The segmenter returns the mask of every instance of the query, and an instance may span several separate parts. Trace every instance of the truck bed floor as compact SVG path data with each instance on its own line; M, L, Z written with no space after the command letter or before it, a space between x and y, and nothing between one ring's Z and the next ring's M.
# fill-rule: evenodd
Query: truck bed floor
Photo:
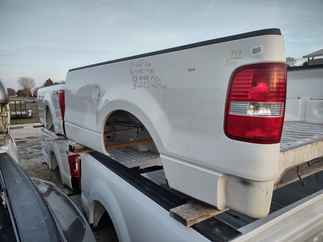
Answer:
M138 167L142 169L154 166L161 166L161 163L160 158L158 153L156 153L148 151L142 152L132 148L127 148L123 149L116 149L110 152L112 158L116 160L128 168L133 168Z
M281 152L284 152L306 145L321 141L323 141L323 125L321 124L316 124L304 122L292 121L288 121L290 122L285 122L283 132L281 143Z
M304 122L295 122L290 121L285 123L284 126L283 133L281 141L279 162L281 171L286 171L293 168L321 158L323 157L323 124L316 124Z

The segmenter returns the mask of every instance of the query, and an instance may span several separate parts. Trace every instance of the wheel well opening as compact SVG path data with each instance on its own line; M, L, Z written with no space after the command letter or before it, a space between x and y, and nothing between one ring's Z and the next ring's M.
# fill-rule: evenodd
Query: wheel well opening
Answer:
M109 153L114 150L130 149L129 148L144 152L148 151L160 154L150 134L142 122L129 112L118 110L111 113L106 121L104 129L104 142L105 148Z
M45 128L51 131L54 131L54 127L53 118L51 112L51 111L48 105L46 105L45 110Z
M51 151L50 154L50 163L51 163L50 165L52 170L56 170L58 168L57 159L57 158L54 151Z
M94 212L93 217L94 215L93 222L94 222L93 227L95 235L98 240L114 242L118 242L119 240L113 223L111 218L109 214L106 210L102 205L102 204L96 201L95 200L94 207Z

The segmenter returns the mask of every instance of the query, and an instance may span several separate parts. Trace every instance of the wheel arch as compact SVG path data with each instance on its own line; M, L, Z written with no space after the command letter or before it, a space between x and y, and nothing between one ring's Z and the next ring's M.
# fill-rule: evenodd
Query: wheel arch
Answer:
M116 203L116 199L111 196L109 196L109 202L107 202L98 198L93 199L91 202L89 213L89 221L94 227L94 228L98 226L102 220L108 218L113 226L114 229L117 235L119 241L128 242L130 242L129 232L122 212L119 207ZM106 214L107 216L104 215Z
M59 169L57 158L56 154L54 150L55 149L51 149L50 153L49 154L50 164L50 168L51 170L55 170L57 168Z
M104 151L105 150L104 141L104 132L103 132L105 125L109 118L113 113L117 111L121 111L128 112L140 121L147 130L155 144L159 152L163 154L165 147L163 140L163 135L167 135L169 132L169 127L168 122L164 114L158 106L157 108L152 103L152 108L148 108L153 112L149 112L145 111L137 105L133 103L129 102L125 100L117 100L109 102L100 109L98 119L98 123L99 131L101 134L101 143Z
M48 119L50 117L52 125L52 128L48 130L54 131L55 133L55 119L54 121L55 116L53 111L54 109L53 105L48 101L46 100L44 103L44 109L43 120L44 124L43 125L47 128L49 128L45 126L47 126ZM48 113L50 115L48 118Z

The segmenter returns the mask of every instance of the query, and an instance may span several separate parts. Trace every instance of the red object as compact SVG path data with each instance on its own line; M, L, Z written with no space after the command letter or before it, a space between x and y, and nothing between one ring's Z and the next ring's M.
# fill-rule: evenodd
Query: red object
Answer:
M70 173L72 178L80 178L81 176L81 164L80 155L75 153L70 153L68 156L68 160L70 168Z
M65 111L65 94L64 90L59 90L58 93L59 107L60 105L61 115L61 116L64 121Z
M235 70L231 77L227 94L224 128L225 133L229 138L254 143L271 144L280 142L284 118L286 97L287 71L286 65L282 63L262 63L243 66Z

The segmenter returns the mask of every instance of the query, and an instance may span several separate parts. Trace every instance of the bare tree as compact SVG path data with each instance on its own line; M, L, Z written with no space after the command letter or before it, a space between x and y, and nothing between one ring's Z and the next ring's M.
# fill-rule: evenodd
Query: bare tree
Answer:
M52 79L50 78L48 79L44 82L42 86L44 87L48 87L49 86L54 85L54 83Z
M32 94L31 89L35 86L35 82L33 78L27 77L21 77L18 79L18 83L22 89L17 92L18 97L19 96L31 96Z
M27 77L21 77L18 79L18 83L22 89L29 89L29 90L35 86L35 82L33 78Z

